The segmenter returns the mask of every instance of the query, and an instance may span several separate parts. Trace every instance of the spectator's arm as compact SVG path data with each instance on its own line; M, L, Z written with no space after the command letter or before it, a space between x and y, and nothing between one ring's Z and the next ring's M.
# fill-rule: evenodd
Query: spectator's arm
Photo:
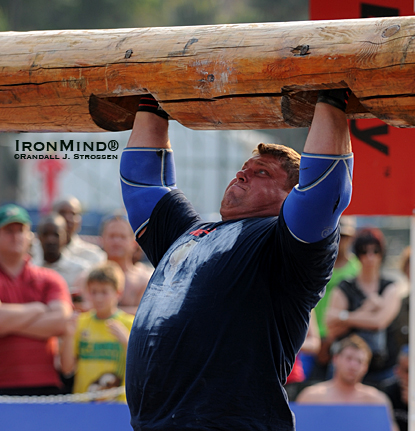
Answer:
M309 354L316 355L320 351L321 345L321 340L316 316L314 310L312 310L310 319L310 323L306 338L301 349L302 352Z
M19 331L23 330L33 323L42 316L44 315L47 310L47 306L40 302L34 302L22 304L4 303L0 302L0 337L6 336Z
M384 329L390 325L399 312L401 305L401 297L398 285L394 283L386 288L380 297L381 301L377 301L377 306L374 310L369 312L364 309L357 309L356 311L350 312L347 321L348 325L351 327L361 328L371 330L379 330Z
M43 339L46 339L53 336L60 336L65 332L66 326L66 320L72 315L72 308L70 304L66 302L58 300L55 300L48 303L48 310L36 320L26 327L16 332L17 334L25 336Z
M122 346L126 349L127 349L130 332L123 324L113 319L108 319L106 323L107 326L109 330L117 339Z
M348 302L347 298L341 290L337 286L332 292L329 303L326 313L327 334L328 340L334 340L347 332L349 328L349 324L348 320L344 321L340 319L342 311L348 311Z
M78 315L75 312L67 322L65 334L61 337L60 348L60 367L62 374L66 376L71 375L75 372L75 370L77 363L77 359L75 356L75 335Z

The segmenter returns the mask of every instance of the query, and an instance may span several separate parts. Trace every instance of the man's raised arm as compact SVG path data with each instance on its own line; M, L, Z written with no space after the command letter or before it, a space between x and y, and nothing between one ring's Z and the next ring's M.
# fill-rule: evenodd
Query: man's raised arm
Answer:
M351 145L348 125L345 113L340 109L326 103L318 102L316 106L312 123L305 145L304 152L309 153L321 154L342 155L351 153L352 149Z
M152 211L157 203L166 193L175 188L175 173L173 155L168 136L168 125L167 114L159 108L157 101L151 96L143 96L140 101L140 105L134 123L132 132L126 148L123 153L120 168L122 190L124 203L128 213L129 220L136 237L140 237L144 233Z
M336 229L341 215L350 202L352 187L353 156L351 152L351 143L345 111L347 104L349 90L326 90L320 92L316 106L314 116L301 159L299 184L295 187L287 198L284 207L284 218L292 234L301 241L308 243L317 242L327 237Z

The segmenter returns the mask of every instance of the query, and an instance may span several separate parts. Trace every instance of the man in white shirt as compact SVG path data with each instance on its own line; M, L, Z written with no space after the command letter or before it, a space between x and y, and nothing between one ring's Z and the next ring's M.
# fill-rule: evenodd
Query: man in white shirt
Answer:
M60 215L56 213L52 213L41 220L38 226L38 236L43 252L42 256L35 256L34 263L39 266L50 268L59 273L65 280L72 295L76 295L76 282L80 275L84 270L89 269L92 265L85 260L72 256L68 253L65 247L66 243L66 223L64 218Z
M106 253L97 245L82 240L77 233L80 229L82 221L81 210L81 205L78 199L73 196L55 203L53 209L62 216L66 220L67 228L67 238L66 251L70 256L82 259L91 264L97 264L106 261Z

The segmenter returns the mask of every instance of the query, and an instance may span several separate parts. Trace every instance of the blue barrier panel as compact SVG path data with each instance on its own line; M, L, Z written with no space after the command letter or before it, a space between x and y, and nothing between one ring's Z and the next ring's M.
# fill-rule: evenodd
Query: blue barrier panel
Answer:
M125 404L85 403L86 404L0 404L0 431L133 431L129 423L130 418L128 408ZM297 418L297 431L390 431L388 415L385 406L329 406L297 405L292 402L292 408Z
M0 430L3 431L132 431L129 421L130 417L128 407L124 404L86 404L0 404Z
M297 431L366 431L370 430L377 431L391 431L388 412L385 406L371 405L333 405L329 406L325 405L298 405L292 402L291 407L296 417L297 427Z

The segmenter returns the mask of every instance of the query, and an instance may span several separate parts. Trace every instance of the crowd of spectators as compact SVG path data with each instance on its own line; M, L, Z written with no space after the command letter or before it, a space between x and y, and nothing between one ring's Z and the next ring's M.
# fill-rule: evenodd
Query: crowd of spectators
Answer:
M102 222L99 246L83 240L79 235L82 221L80 203L75 197L57 202L52 212L40 219L35 236L28 213L21 207L12 204L0 206L0 395L38 395L88 391L123 385L126 347L133 319L153 269L141 261L143 256L123 211L110 214ZM393 411L394 429L407 430L408 390L408 364L409 289L402 289L401 282L384 277L382 267L386 254L385 238L379 228L367 227L356 231L352 217L343 216L341 220L339 254L325 295L312 314L309 332L286 385L290 400L302 403L383 403ZM401 271L409 282L409 247L402 251ZM83 351L93 352L90 362ZM101 346L107 359L99 358ZM109 344L113 355L108 360Z
M346 402L358 404L382 403L387 393L386 404L392 413L393 429L407 430L408 393L408 377L409 275L410 247L405 248L402 252L400 269L403 275L392 280L384 275L383 266L386 255L386 243L383 233L376 227L365 227L355 230L353 217L343 216L340 223L340 239L339 252L331 280L327 287L325 295L314 310L317 319L320 348L313 354L306 354L302 349L298 355L300 364L304 370L300 379L295 377L301 375L298 369L294 369L294 378L289 377L286 388L290 400L302 403L327 404L342 404ZM350 386L345 386L342 376L347 373L355 375ZM356 359L355 355L366 356L366 360ZM309 331L315 333L312 324L312 318ZM371 354L365 355L361 352L366 349ZM343 345L347 345L346 355L343 351Z
M32 230L31 220L26 210L19 206L11 204L0 206L0 395L54 395L74 392L81 393L124 386L125 360L128 339L135 313L152 272L151 266L137 259L137 244L128 222L121 212L110 215L103 221L99 245L83 240L79 234L82 222L80 201L72 196L55 204L51 213L43 216L38 224L36 234ZM113 397L119 401L126 401L122 391Z

